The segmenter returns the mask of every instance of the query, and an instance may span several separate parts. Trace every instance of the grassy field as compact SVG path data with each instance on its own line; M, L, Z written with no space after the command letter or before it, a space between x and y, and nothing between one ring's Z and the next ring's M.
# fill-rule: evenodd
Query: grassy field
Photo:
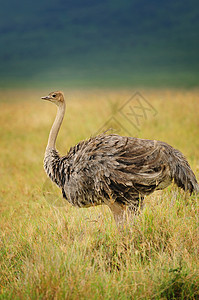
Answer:
M134 220L133 224L127 225L123 233L118 233L112 215L106 206L86 209L77 209L62 201L60 193L46 178L43 168L43 157L49 131L55 116L56 108L51 104L39 99L50 91L34 91L24 90L5 91L1 92L0 105L0 299L199 299L199 203L196 196L188 197L174 186L153 194L145 199L145 207L142 214ZM199 178L199 90L141 90L139 95L132 98L131 107L139 110L140 118L129 121L119 112L122 106L137 91L123 90L113 91L107 90L69 91L65 90L67 102L67 114L58 137L57 146L61 154L65 154L70 146L110 125L115 125L121 134L129 134L143 138L163 140L181 150L187 157L198 179ZM139 100L148 108L145 112L136 107ZM128 117L128 102L124 111Z

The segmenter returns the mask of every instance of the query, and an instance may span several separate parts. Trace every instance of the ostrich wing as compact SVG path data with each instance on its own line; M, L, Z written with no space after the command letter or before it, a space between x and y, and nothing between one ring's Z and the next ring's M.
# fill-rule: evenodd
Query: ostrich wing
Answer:
M118 151L114 158L117 161L118 165L117 169L112 170L110 174L111 183L117 190L117 187L124 190L127 195L128 192L132 194L146 195L151 193L156 189L161 189L169 185L171 181L171 177L169 165L168 163L169 159L169 152L167 148L167 144L158 141L137 139L135 138L127 138L125 145L121 146L121 151Z
M66 157L67 165L65 169L65 177L64 192L67 196L68 200L74 205L81 206L87 206L99 204L103 203L103 198L111 197L119 201L123 198L124 202L128 202L133 198L148 194L152 192L156 189L161 189L168 185L171 181L166 148L167 144L156 141L133 138L122 137L117 135L100 135L80 143L71 149Z

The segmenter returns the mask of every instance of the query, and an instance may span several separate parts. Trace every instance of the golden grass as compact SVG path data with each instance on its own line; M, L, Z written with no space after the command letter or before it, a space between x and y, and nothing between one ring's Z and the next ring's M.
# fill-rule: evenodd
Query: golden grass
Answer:
M131 225L127 225L123 234L119 234L108 208L104 206L86 209L77 209L62 201L59 191L49 183L43 170L43 157L49 131L57 109L51 104L41 101L39 97L45 95L47 91L2 91L0 109L0 278L0 299L198 299L199 295L199 226L199 208L197 196L188 197L172 185L164 191L155 193L145 199L145 210ZM148 100L157 111L156 117L150 111L146 118L140 118L139 132L131 124L122 120L125 129L142 138L163 140L181 150L187 157L197 177L199 178L199 91L144 90L140 93ZM71 145L95 133L113 115L119 118L118 110L136 91L84 90L80 91L65 91L67 102L67 113L57 141L57 147L63 155Z

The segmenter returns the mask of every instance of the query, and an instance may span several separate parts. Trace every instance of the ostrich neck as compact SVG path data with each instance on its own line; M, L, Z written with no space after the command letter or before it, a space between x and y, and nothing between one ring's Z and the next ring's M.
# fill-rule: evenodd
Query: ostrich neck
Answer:
M55 149L55 145L58 133L62 123L64 117L65 111L65 102L64 102L58 106L57 114L55 120L53 124L49 135L48 142L46 150L51 148L54 149Z

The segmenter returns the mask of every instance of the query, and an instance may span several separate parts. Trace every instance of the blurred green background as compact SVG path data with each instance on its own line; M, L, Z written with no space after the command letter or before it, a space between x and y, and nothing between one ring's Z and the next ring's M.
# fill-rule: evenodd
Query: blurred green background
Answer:
M19 0L1 1L0 18L0 88L21 87L45 87L51 84L58 87L121 87L137 86L158 87L197 87L199 83L199 2L195 0L166 0L120 0L48 0L39 1Z

